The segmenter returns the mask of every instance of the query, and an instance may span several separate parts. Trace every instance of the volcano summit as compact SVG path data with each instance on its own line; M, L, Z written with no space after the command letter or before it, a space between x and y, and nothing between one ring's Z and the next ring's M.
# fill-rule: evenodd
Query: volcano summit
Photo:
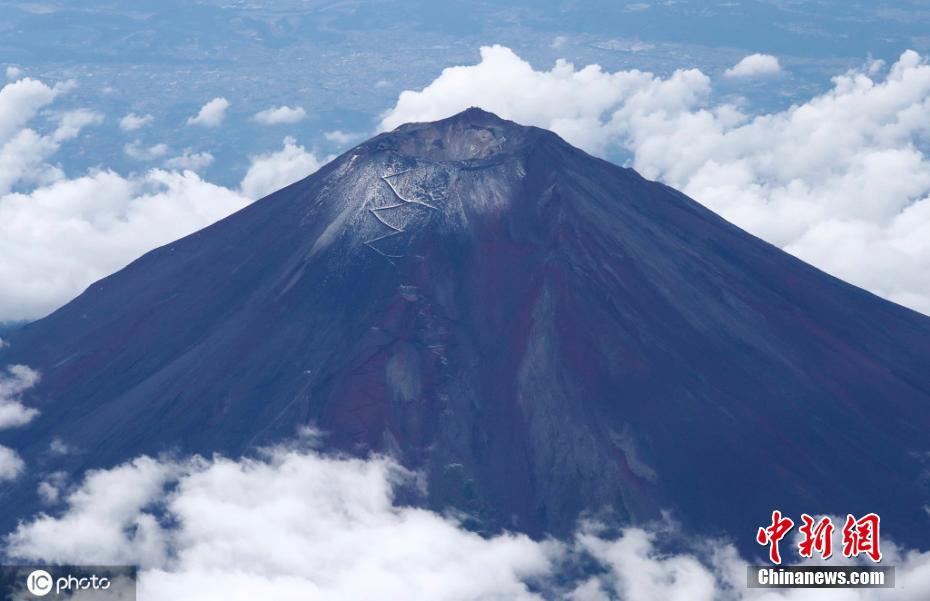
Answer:
M326 447L351 453L385 452L427 475L429 506L464 511L477 529L509 528L534 534L570 532L585 511L638 524L670 511L692 532L728 534L745 547L775 507L787 513L881 514L884 530L900 541L924 548L930 536L927 466L930 449L930 319L848 285L747 234L676 191L573 148L551 132L512 123L476 108L439 122L404 125L357 146L316 173L205 229L147 254L46 318L10 333L0 364L24 364L41 371L42 381L23 398L42 413L24 428L5 432L3 442L21 454L32 474L6 486L0 505L9 519L37 506L35 481L42 473L110 466L139 454L166 451L237 454L293 436L304 425L320 429ZM76 452L53 456L46 451L56 438Z

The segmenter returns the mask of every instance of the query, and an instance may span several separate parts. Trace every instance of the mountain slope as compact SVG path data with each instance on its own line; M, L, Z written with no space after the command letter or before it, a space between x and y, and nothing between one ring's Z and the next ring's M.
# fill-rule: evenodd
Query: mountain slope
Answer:
M840 282L734 227L680 193L574 149L549 131L519 126L474 108L441 122L407 125L357 146L313 175L204 230L149 253L44 319L11 333L0 364L23 363L40 370L44 378L25 400L43 412L28 427L3 433L2 442L20 451L33 477L59 469L75 471L167 449L234 454L291 436L303 424L324 430L327 446L356 453L390 451L428 475L430 505L467 510L478 528L512 527L532 534L569 532L583 511L608 511L621 521L644 522L670 508L692 531L728 533L746 545L774 507L789 513L881 513L885 530L903 542L925 546L930 530L924 506L930 503L923 463L930 452L930 319ZM1 503L8 516L35 504L34 480L9 484ZM78 452L54 457L46 450L57 437Z

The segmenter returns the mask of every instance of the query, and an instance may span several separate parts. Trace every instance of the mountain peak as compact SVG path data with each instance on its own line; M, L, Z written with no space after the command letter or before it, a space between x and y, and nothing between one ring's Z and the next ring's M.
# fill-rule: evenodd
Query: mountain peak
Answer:
M526 127L504 119L492 112L488 111L476 106L472 106L448 118L450 120L460 121L475 125L485 125L489 124L500 125L507 125L517 127Z
M501 117L494 113L476 106L472 106L459 112L444 118L433 121L425 122L408 122L397 127L395 131L426 125L438 127L446 126L454 124L461 124L475 126L494 126L519 128L526 129L527 127Z
M373 140L377 149L392 149L403 155L438 161L466 161L487 158L504 153L510 153L526 146L527 142L537 139L538 135L547 132L503 119L495 114L477 107L471 107L454 115L437 121L408 123L400 126L394 130Z

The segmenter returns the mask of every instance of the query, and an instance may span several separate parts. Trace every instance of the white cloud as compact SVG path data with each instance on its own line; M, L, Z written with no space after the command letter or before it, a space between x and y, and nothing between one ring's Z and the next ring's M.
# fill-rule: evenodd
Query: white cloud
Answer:
M11 538L11 546L20 557L46 556L51 562L74 560L83 553L87 562L109 563L124 560L152 565L164 562L164 541L156 520L142 511L162 493L166 482L178 468L172 464L160 463L145 456L109 470L91 472L81 487L68 497L69 512L61 520L42 515L29 525L28 530L21 529ZM132 527L134 532L127 534L126 529Z
M170 169L187 170L199 171L211 165L214 160L214 156L208 152L193 153L192 151L188 150L182 154L167 160L164 166Z
M337 601L363 599L408 600L537 599L524 581L551 568L550 547L516 534L485 539L463 529L451 519L423 510L393 504L394 485L411 477L386 459L361 460L325 457L312 452L278 449L259 459L235 461L221 458L163 462L144 457L113 469L93 472L66 500L67 510L58 517L41 515L19 527L7 540L7 550L18 559L92 563L137 563L142 566L138 597L152 601L184 597L202 600L293 599Z
M63 441L59 437L53 438L49 445L49 452L53 455L66 455L71 452L71 448Z
M291 124L301 121L306 118L306 111L301 107L296 107L280 106L278 107L272 107L254 114L253 119L258 122L267 125L282 124Z
M22 69L16 66L7 66L5 70L5 75L8 80L14 81L20 78L24 73Z
M24 426L30 422L39 414L38 410L24 406L21 402L20 395L27 390L33 387L39 380L39 373L24 365L12 365L6 367L6 373L0 373L0 430ZM0 483L7 482L15 479L25 470L25 464L16 451L0 444Z
M721 583L715 574L712 566L707 566L693 556L685 553L668 555L657 553L655 549L656 534L640 529L632 528L625 531L615 539L607 539L584 529L577 535L577 550L595 559L600 565L609 568L606 572L586 580L575 589L575 599L582 593L594 598L595 591L607 599L612 598L611 593L619 593L624 599L639 600L659 599L689 601L714 601L717 597Z
M25 464L16 452L5 446L0 445L0 482L5 482L16 479L23 471Z
M395 106L382 117L382 128L392 128L404 122L435 120L477 104L508 119L552 129L574 144L600 155L616 149L633 154L632 165L647 177L659 179L683 191L736 224L835 275L899 303L930 314L930 174L930 161L924 151L930 132L930 66L915 52L905 52L881 80L866 69L837 76L831 90L781 112L751 116L733 105L711 103L711 80L698 70L680 70L665 78L634 70L609 73L594 65L578 69L561 60L550 71L537 71L506 47L483 47L478 65L447 68L423 90L402 92Z
M53 115L52 119L57 122L57 127L49 134L42 134L24 126L37 115L38 111L49 104L60 94L68 89L69 84L61 84L50 87L41 82L27 78L4 86L0 91L0 195L7 193L16 185L35 184L44 184L61 177L60 169L44 162L60 148L61 143L76 137L85 126L102 122L102 114L84 109L79 109Z
M480 106L505 118L553 129L575 144L594 151L604 150L610 135L601 122L606 113L657 81L651 74L638 71L620 71L611 75L595 65L576 70L572 64L560 59L550 71L538 71L508 48L501 46L481 47L481 61L477 65L445 68L438 78L421 91L405 91L401 93L395 106L382 117L382 129L390 129L411 121L431 121L443 118L473 106ZM686 71L682 72L687 77L700 72Z
M229 101L222 97L217 97L205 104L200 110L196 116L188 118L187 125L198 125L210 128L218 127L222 122L225 116L226 111L230 105Z
M569 40L568 36L559 35L554 38L550 45L550 47L554 49L558 49L564 46Z
M241 183L241 190L245 196L255 199L263 197L283 187L303 178L319 169L323 162L312 153L308 152L291 137L285 137L282 150L275 152L252 157L250 167Z
M640 2L634 3L626 4L624 8L626 12L640 12L649 9L651 5L647 3Z
M55 130L52 137L55 142L61 142L76 138L85 127L102 123L105 120L102 114L98 112L86 109L77 109L60 114L58 118L59 125Z
M11 428L20 427L29 423L39 414L38 410L24 406L21 402L20 395L27 390L33 387L39 380L39 373L25 365L13 365L6 368L6 373L0 372L0 430Z
M41 316L74 296L94 281L122 267L146 251L193 232L249 204L250 200L237 192L205 181L190 170L183 173L156 169L136 176L124 177L112 171L95 171L73 179L63 179L24 194L7 194L0 199L0 319L21 319Z
M21 523L4 541L10 558L32 562L139 564L139 598L154 601L183 598L232 601L259 599L334 601L363 599L463 601L477 599L603 601L616 598L626 601L798 601L831 598L846 601L916 601L930 596L930 554L903 550L883 536L882 548L887 564L896 566L897 589L834 590L832 598L802 590L781 591L746 589L746 562L727 541L689 538L689 547L670 551L668 542L682 539L681 532L668 525L652 529L628 528L611 537L593 524L583 524L573 538L537 542L517 533L482 537L463 528L454 518L393 502L397 486L417 486L417 477L384 458L356 459L336 457L294 447L265 450L258 458L235 460L220 457L156 460L145 456L108 470L91 471L80 485L67 492L62 475L51 474L44 494L48 503L65 503L61 512L39 514Z
M0 142L7 140L34 117L40 109L49 104L64 90L64 86L60 85L50 87L37 80L26 78L3 86L0 90Z
M37 488L37 493L45 504L53 504L58 501L60 493L58 489L50 482L42 481Z
M37 492L44 503L48 505L54 505L60 501L68 481L68 472L58 471L50 474L43 479L37 487Z
M2 143L0 147L0 195L11 191L16 184L45 184L60 178L62 174L60 169L44 162L58 150L59 144L50 136L43 136L30 129L23 129L11 138Z
M335 130L333 131L325 132L324 135L325 139L340 146L345 146L351 143L361 140L364 136L363 134L348 132L344 132L340 130Z
M748 77L777 74L782 70L778 60L775 56L756 53L745 57L731 68L725 71L725 76L733 78Z
M131 143L124 145L124 153L131 158L138 161L153 161L161 158L167 155L170 149L166 143L159 143L146 147L138 139Z
M128 132L137 130L151 123L155 119L151 114L141 115L137 115L134 113L129 113L120 119L119 126L122 131Z

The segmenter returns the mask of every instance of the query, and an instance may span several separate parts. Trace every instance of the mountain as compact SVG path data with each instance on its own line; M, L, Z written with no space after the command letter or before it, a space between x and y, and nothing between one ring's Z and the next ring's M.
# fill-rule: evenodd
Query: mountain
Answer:
M582 513L591 512L626 523L645 523L669 509L689 532L727 534L748 549L775 507L786 513L881 514L884 533L921 548L930 538L928 474L930 415L930 319L833 278L738 229L677 191L575 149L554 134L471 109L443 121L405 125L361 144L315 173L210 227L147 254L47 317L11 332L0 365L20 362L40 371L43 379L23 400L42 412L29 426L4 432L0 442L18 450L31 473L5 488L0 506L7 518L37 507L35 478L58 469L74 472L164 450L236 454L292 436L303 425L323 430L327 447L352 453L387 452L428 475L428 505L465 511L476 529L510 528L536 535L569 533ZM55 456L47 450L56 437L76 452Z

